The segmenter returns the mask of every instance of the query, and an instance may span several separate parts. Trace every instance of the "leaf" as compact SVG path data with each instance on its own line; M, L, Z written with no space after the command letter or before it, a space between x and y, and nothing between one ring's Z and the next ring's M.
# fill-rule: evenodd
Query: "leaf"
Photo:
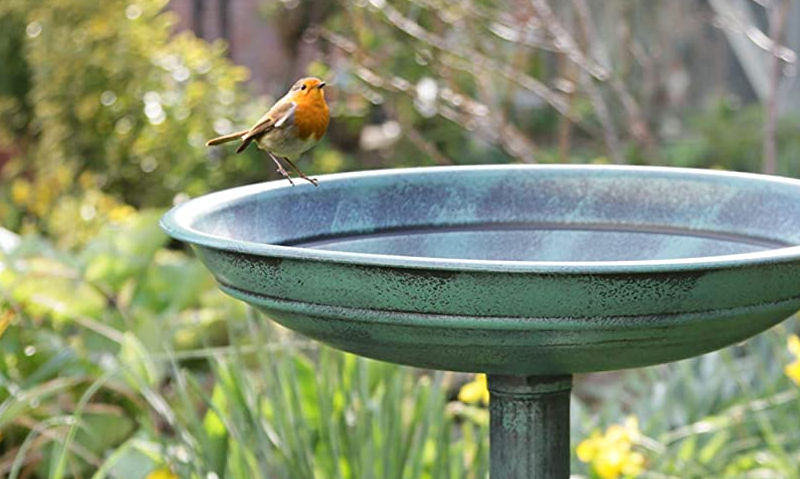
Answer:
M214 286L211 276L204 268L200 262L180 253L165 251L161 251L154 257L154 262L150 267L141 281L133 298L131 304L136 307L142 307L151 311L182 310L196 303L203 290Z
M697 435L692 435L682 442L681 446L677 454L678 459L683 462L687 462L693 459L694 457L697 445Z
M206 449L206 460L209 467L212 471L221 472L225 470L228 445L228 430L218 414L218 412L225 414L228 412L228 405L224 388L217 382L212 393L211 402L212 406L206 412L203 422L203 428L206 434L207 440Z
M116 479L144 479L148 471L153 469L160 463L157 444L144 441L140 439L133 438L120 445L112 452L108 456L105 461L90 479L105 479L106 477Z
M158 383L162 374L160 369L152 359L149 352L145 348L143 344L131 332L125 332L121 347L119 354L119 360L125 367L125 372L134 385L146 385L150 387L155 387Z
M92 407L96 409L107 409L111 411L117 409L117 412L99 413L92 413L84 412L81 416L81 426L75 435L74 442L78 444L84 449L101 458L108 450L112 450L127 439L134 432L135 424L133 420L123 414L123 410L114 405L93 403Z
M155 254L167 242L167 237L159 228L158 221L163 211L142 211L130 217L121 225L109 224L89 244L80 256L85 265L84 276L88 281L108 285L115 290L119 290L128 278L141 274L150 264Z
M99 292L78 278L74 277L69 269L59 262L44 258L35 258L25 262L24 274L11 283L11 298L22 305L26 312L34 316L49 315L55 320L64 321L80 316L99 317L107 305L106 298Z
M320 416L318 404L318 395L315 368L312 363L304 356L298 354L293 358L294 372L294 379L298 388L299 394L299 404L308 424L317 428L320 423Z
M731 437L730 433L726 430L725 430L713 435L707 444L703 446L699 452L698 457L699 463L706 464L712 461L720 452L724 446L728 445Z

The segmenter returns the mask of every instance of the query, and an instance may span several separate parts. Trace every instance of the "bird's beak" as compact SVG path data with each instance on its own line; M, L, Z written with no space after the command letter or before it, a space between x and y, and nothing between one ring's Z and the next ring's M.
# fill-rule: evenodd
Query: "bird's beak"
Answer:
M322 89L326 84L325 82L320 82L318 85L318 89Z

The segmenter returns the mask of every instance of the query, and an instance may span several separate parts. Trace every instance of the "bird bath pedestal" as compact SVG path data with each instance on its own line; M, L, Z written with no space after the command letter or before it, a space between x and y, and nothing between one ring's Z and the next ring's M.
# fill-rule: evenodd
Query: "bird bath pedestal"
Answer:
M560 479L569 477L569 396L572 373L639 367L692 357L736 343L765 330L800 308L800 181L757 175L671 168L591 166L486 166L407 169L320 176L320 186L291 186L282 181L235 188L194 199L171 210L161 224L172 237L191 243L225 292L256 307L284 326L337 348L376 359L425 368L488 373L491 396L491 479Z

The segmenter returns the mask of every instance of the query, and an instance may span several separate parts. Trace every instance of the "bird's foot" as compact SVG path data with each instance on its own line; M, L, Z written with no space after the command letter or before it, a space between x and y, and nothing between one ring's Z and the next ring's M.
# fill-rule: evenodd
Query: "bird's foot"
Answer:
M301 178L309 182L315 186L316 187L320 186L319 185L319 181L315 178L310 178L304 175L301 175Z
M287 179L292 186L296 186L295 185L291 177L287 171L282 168L279 168L275 170L278 172Z
M283 158L295 171L301 178L309 182L315 186L315 187L319 187L319 182L316 178L312 178L308 177L288 158Z
M292 186L295 186L293 181L290 175L289 174L278 159L270 153L268 153L270 157L276 165L277 167L276 171L279 173L289 181Z

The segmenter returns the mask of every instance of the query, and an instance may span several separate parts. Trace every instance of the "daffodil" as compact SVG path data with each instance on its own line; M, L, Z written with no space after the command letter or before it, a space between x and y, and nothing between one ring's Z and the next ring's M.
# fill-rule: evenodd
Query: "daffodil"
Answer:
M627 477L635 477L639 475L644 469L645 457L642 453L635 451L629 453L627 458L621 469L622 474Z
M489 402L489 392L487 384L487 378L486 374L476 374L474 380L461 387L458 396L459 401L466 403L474 403L481 402L486 406Z
M603 437L599 431L593 431L589 438L582 441L578 446L576 450L576 454L581 462L591 462L597 455L602 446L603 441Z
M794 333L793 335L789 336L787 343L787 347L790 353L795 356L795 361L787 365L784 370L786 375L797 384L800 385L800 337Z
M174 473L167 467L162 467L155 469L148 474L144 479L178 479L178 476Z
M616 424L607 428L605 435L596 430L586 439L579 444L576 451L578 458L583 462L591 463L592 470L602 479L616 479L621 476L628 477L635 477L643 471L645 460L644 455L632 449L634 444L639 440L640 434L638 427L638 419L634 416L629 416L623 425Z

